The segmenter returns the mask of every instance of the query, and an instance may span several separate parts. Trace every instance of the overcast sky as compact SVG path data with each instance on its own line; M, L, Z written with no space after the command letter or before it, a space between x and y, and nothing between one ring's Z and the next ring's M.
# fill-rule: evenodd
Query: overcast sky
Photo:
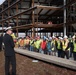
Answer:
M4 1L6 0L0 0L0 6Z

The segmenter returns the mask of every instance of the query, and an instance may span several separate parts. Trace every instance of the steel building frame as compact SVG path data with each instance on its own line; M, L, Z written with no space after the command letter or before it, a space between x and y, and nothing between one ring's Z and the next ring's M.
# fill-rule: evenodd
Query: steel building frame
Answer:
M32 33L30 34L34 37L35 36L35 32L39 32L37 31L39 30L35 31L35 28L50 28L48 27L53 28L57 28L57 29L64 26L62 25L65 23L54 24L50 24L50 25L42 23L43 24L39 24L39 18L41 18L43 16L48 15L47 16L44 20L45 22L45 20L49 21L46 19L50 18L50 17L52 14L48 14L50 15L47 14L52 10L54 11L55 10L55 12L53 14L54 15L56 16L57 15L61 12L63 12L65 6L66 9L71 5L76 2L76 0L72 0L74 1L70 0L70 3L69 1L69 0L68 0L67 5L60 7L53 6L49 6L37 5L35 7L35 1L34 0L28 1L30 0L14 0L14 2L11 1L13 0L5 0L5 2L1 5L0 6L0 15L1 17L0 22L2 29L2 31L5 26L4 24L7 23L9 27L10 23L10 19L11 20L14 22L16 19L16 23L15 21L16 25L12 27L15 31L16 29L17 35L18 36L19 29L25 29L26 30L31 29ZM18 18L24 14L28 15L29 15L29 17L28 19L32 18L31 19L31 23L29 24L25 24L24 22L24 25L19 25L19 20L27 20L24 18ZM28 8L19 8L19 4L23 2L29 2L29 6L31 7ZM10 16L11 11L15 10L13 9L15 8L15 9L16 14ZM43 11L46 10L48 11L43 15L39 14ZM72 23L70 24L76 23L75 21L70 21L72 22L66 22L66 24ZM19 13L19 9L25 10L21 12L20 11ZM36 9L37 13L35 15L35 11ZM5 18L5 13L7 16L6 17L8 18ZM45 0L45 4L47 1L49 0ZM27 14L28 13L31 12L30 14L31 15ZM38 3L39 0L36 2ZM41 3L43 3L42 1ZM5 5L6 3L6 7Z

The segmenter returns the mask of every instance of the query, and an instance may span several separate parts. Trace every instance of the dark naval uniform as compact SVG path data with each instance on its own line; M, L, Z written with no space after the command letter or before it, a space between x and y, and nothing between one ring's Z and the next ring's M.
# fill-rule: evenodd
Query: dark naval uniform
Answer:
M10 75L10 71L9 73L10 67L10 63L12 66L12 75L16 75L16 61L14 47L15 46L14 43L13 39L9 34L5 34L3 38L3 40L5 48L4 51L5 49L5 75Z
M2 45L3 39L3 35L1 33L0 40L0 52L2 49Z

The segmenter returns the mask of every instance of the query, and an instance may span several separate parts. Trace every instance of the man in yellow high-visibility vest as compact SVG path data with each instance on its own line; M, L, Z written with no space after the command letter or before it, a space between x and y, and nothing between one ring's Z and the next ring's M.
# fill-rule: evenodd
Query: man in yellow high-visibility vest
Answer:
M73 57L76 62L76 36L75 39L73 43L74 48L73 49Z
M57 42L57 45L58 57L62 57L62 44L63 38L61 37L60 36Z
M69 44L68 37L66 36L64 36L64 41L62 42L63 48L63 55L62 53L64 59L65 57L65 55L68 60L69 58L69 52L70 48L69 50Z

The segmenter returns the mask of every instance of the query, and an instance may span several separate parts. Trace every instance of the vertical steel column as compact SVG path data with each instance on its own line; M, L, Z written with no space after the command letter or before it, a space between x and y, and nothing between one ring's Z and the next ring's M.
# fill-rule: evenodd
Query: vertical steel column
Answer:
M40 38L41 36L41 32L40 33ZM41 31L41 27L40 30Z
M2 35L3 33L3 26L4 28L3 22L2 23ZM2 19L3 21L4 16L4 13L2 13ZM2 12L4 8L3 4L2 3Z
M38 35L38 15L39 9L37 7L37 37Z
M10 9L8 9L8 18L10 15ZM10 0L8 0L8 8L10 5ZM10 20L8 20L8 25L9 27Z
M64 7L64 33L64 37L66 34L66 7ZM66 5L66 0L64 0L64 6Z
M32 27L30 30L30 37L32 37Z
M34 27L35 23L34 14L34 10L32 10L32 21L33 25L32 32L32 36L34 39L35 35L35 28ZM34 7L34 0L32 0L32 7Z
M18 4L16 4L16 13L18 13ZM16 18L17 22L16 20L17 27L18 25L18 15ZM18 38L18 28L16 28L17 33L16 35Z

